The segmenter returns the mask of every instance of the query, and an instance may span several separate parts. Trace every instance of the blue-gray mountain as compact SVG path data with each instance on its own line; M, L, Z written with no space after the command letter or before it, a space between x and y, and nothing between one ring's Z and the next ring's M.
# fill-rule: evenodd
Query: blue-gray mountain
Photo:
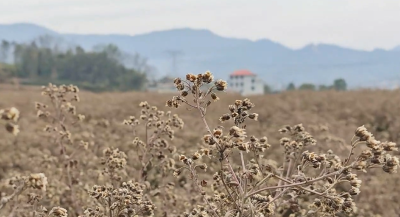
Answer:
M282 88L292 81L296 84L307 82L319 84L331 84L335 78L345 78L350 87L385 87L390 88L400 82L400 46L390 50L377 49L373 51L367 51L355 50L327 44L309 45L297 50L291 49L283 45L266 39L255 41L240 39L221 37L207 30L196 30L188 28L159 31L134 36L113 34L109 35L98 35L90 34L86 35L58 33L49 29L37 25L21 23L23 24L0 25L0 39L19 42L27 42L43 35L48 35L60 37L67 41L81 46L86 49L92 49L95 45L113 43L125 52L132 53L136 52L149 59L149 63L157 68L161 75L169 74L174 76L182 75L188 72L199 73L209 69L218 77L226 79L231 72L238 69L248 69L260 75L265 82L276 88ZM172 59L168 52L172 50L179 51L183 54L177 56L177 71L172 73Z

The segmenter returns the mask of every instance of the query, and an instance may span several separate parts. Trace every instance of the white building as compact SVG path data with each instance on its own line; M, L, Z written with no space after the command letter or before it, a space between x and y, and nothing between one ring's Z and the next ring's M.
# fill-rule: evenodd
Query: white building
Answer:
M248 70L240 70L233 72L230 76L228 83L228 89L235 92L239 92L240 94L244 96L255 95L259 95L264 94L264 84L262 80L255 74Z

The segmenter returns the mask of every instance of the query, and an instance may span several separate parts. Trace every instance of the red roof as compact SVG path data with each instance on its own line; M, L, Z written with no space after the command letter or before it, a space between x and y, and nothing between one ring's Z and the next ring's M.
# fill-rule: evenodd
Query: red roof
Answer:
M234 72L230 75L233 76L254 76L255 74L248 70L238 70Z

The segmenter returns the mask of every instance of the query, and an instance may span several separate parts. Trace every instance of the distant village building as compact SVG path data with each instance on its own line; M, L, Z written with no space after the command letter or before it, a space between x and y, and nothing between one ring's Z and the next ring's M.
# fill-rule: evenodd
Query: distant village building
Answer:
M240 94L244 96L255 95L260 95L264 94L264 84L262 80L255 74L248 70L239 70L232 73L229 78L228 85L228 89L235 92L239 92Z

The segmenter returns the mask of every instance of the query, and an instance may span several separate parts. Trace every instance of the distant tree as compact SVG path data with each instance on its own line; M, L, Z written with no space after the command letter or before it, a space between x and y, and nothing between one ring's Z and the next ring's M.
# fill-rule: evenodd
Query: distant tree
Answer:
M345 80L341 78L339 79L334 80L334 82L333 86L335 90L342 91L346 91L347 89L347 84Z
M289 91L296 90L296 88L294 84L295 83L291 83L287 86L286 90Z
M14 66L9 64L1 63L0 64L0 83L4 82L16 76L16 71Z
M65 43L65 41L60 37L58 37L50 35L43 35L38 37L33 40L40 48L47 48L52 50L55 52L59 52L63 50L61 49Z
M69 82L79 85L83 88L94 90L139 90L143 89L147 81L145 73L134 69L130 69L124 66L121 62L121 53L117 47L113 45L106 45L96 52L90 51L86 51L79 46L65 51L61 51L56 47L52 48L43 39L39 40L40 46L37 46L36 42L29 44L16 44L14 50L14 56L15 66L18 77L22 77L35 82L35 84L60 81L64 83Z
M332 86L323 85L319 85L318 90L320 91L331 90L332 88Z
M5 40L2 40L0 47L0 62L7 62L8 58L8 55L10 51L11 45L11 43Z
M94 51L99 53L103 53L107 55L108 58L112 59L121 63L123 62L123 55L119 48L115 45L111 44L106 44L108 45L98 45L94 47Z
M142 72L147 74L150 73L150 74L156 72L155 68L152 68L152 67L148 65L148 61L147 58L142 57L140 54L136 53L132 55L130 54L125 53L123 63L127 65L127 67L134 69L134 70Z
M84 54L85 52L85 51L82 47L78 46L75 48L75 53L79 55L80 54Z
M313 84L309 83L305 83L301 85L298 89L301 90L314 90L312 91L316 90L316 86Z
M264 94L271 93L273 92L272 88L270 88L272 87L267 84L265 84L264 87Z

